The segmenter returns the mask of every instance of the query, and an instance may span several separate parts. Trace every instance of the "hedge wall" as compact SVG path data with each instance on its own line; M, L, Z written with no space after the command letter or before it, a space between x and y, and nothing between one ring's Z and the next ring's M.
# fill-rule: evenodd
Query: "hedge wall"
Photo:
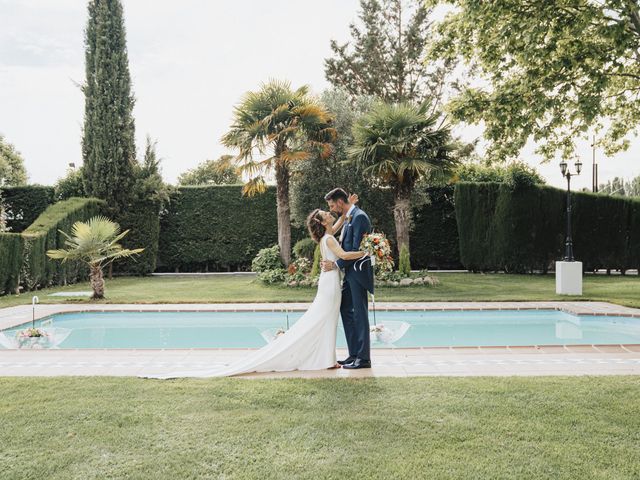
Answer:
M124 248L142 248L146 249L139 255L128 259L116 261L113 268L115 272L133 275L147 275L155 271L158 251L160 228L160 203L153 201L142 201L133 205L116 220L123 230L129 229L130 231L121 242Z
M460 261L458 233L454 203L454 186L445 186L443 187L431 187L426 189L428 203L421 207L414 209L414 224L410 235L410 246L411 266L415 269L429 268L448 269L458 269L463 267Z
M274 187L268 188L266 193L252 197L241 197L242 185L222 185L221 186L181 187L173 194L167 211L162 217L158 259L159 269L188 271L199 270L209 271L226 270L249 270L251 261L259 249L273 245L277 242L276 196Z
M69 233L72 225L77 221L84 221L94 216L102 213L105 204L101 200L90 198L72 198L56 203L45 210L22 234L24 241L23 258L21 274L21 283L29 290L48 286L54 284L61 284L72 283L86 276L85 266L76 263L53 261L46 256L46 251L50 249L63 248L65 239L59 230Z
M455 206L458 229L461 261L466 268L476 271L499 270L510 272L529 272L535 270L545 271L563 256L566 231L566 191L546 186L534 186L512 190L504 184L488 183L459 183L455 190ZM640 200L578 192L572 194L572 233L575 258L582 261L585 271L600 268L622 269L637 268L640 264Z
M157 268L162 271L196 271L249 270L253 256L261 249L277 243L277 229L275 187L269 187L265 194L250 198L241 196L241 186L204 186L200 187L180 187L172 197L166 213L162 216ZM411 259L413 268L437 267L442 268L460 268L460 263L458 251L457 228L453 203L453 187L427 189L430 203L415 210L415 220L411 240ZM389 238L394 239L395 231L392 211L393 201L389 191L362 192L360 205L369 213L375 229L386 233ZM292 246L298 240L308 236L305 227L292 227Z
M8 215L8 220L7 225L13 233L18 233L23 231L50 205L54 203L54 187L34 185L29 186L13 187L2 187L2 196L7 207Z
M19 282L24 240L20 234L12 233L0 233L0 294L16 292Z

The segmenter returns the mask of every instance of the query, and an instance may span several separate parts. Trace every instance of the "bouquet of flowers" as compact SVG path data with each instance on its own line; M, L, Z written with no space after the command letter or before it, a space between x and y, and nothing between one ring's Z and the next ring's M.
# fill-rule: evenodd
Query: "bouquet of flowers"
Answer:
M389 241L383 233L377 233L373 232L364 236L359 249L363 251L371 258L371 262L375 269L375 274L392 271L394 266L394 262L392 256L391 246Z

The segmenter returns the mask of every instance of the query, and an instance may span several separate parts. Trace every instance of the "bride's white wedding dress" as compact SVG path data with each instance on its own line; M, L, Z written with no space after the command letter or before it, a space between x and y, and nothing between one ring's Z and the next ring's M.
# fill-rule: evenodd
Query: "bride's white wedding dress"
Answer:
M336 365L336 335L341 297L339 270L334 269L320 274L317 293L310 307L290 329L262 348L253 352L246 357L225 367L214 369L186 372L177 372L165 375L148 376L144 378L214 377L229 376L255 372L273 372L299 370L316 370L327 369ZM327 240L330 236L326 233L320 242L322 259L334 261L338 258L327 245Z

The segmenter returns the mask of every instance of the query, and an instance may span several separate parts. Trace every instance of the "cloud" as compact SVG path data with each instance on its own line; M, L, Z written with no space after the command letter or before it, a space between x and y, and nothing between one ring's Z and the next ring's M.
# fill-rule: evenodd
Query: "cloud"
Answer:
M66 2L24 1L18 2L0 1L0 18L2 18L2 29L0 29L0 67L40 67L70 65L77 62L82 49L78 50L78 42L82 43L82 21L85 11L84 2Z

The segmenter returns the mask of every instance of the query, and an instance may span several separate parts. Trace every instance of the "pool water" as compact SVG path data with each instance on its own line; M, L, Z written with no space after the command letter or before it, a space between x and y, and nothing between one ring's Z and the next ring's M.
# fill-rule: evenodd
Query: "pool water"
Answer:
M578 316L554 310L530 310L514 311L376 311L376 324L392 326L404 325L405 333L392 343L374 342L371 347L504 346L581 344L640 344L640 319L629 317L601 316ZM133 349L178 348L258 348L266 344L264 333L292 325L304 312L84 312L58 314L36 322L36 326L46 324L59 329L69 329L70 333L57 347L74 349L93 348L129 348ZM11 328L2 332L8 337L15 337L15 332L31 324ZM342 325L338 326L338 347L345 347ZM369 321L373 324L372 314Z

